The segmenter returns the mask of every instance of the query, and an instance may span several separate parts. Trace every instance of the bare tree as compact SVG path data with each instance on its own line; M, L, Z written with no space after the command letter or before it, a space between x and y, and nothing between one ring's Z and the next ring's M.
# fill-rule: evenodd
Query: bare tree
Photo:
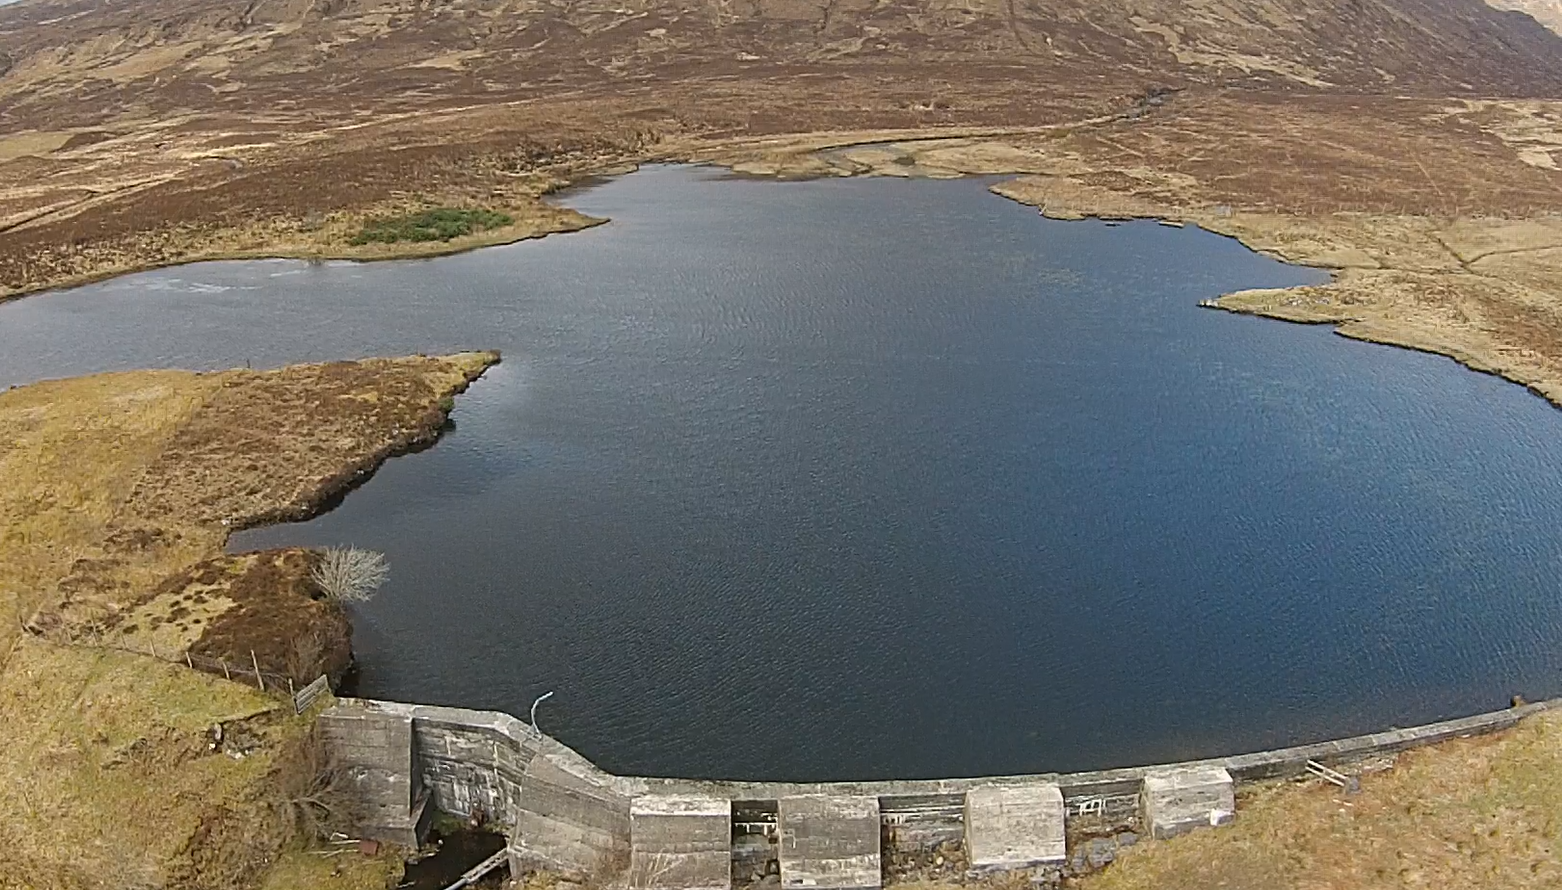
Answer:
M297 684L301 686L311 681L321 673L325 667L326 641L323 633L318 628L305 631L294 637L284 656L287 675Z
M343 774L332 761L316 724L303 737L284 743L277 753L279 765L274 786L274 800L289 828L309 846L329 839L334 832L350 832L367 814L362 811L349 783L342 780Z
M332 547L323 551L319 562L311 573L312 579L327 598L340 602L367 602L388 577L388 567L383 553L356 548Z

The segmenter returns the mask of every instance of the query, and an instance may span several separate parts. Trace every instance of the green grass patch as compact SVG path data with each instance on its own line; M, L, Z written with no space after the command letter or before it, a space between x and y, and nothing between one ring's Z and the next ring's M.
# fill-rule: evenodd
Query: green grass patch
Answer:
M356 246L373 243L422 242L447 241L476 232L510 225L514 221L510 215L493 210L440 207L402 216L374 219L365 223L360 232L349 241Z

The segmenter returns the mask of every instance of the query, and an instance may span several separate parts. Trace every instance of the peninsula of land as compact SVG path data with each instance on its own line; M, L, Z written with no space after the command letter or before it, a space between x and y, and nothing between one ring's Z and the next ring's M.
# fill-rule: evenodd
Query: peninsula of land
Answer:
M290 811L312 795L318 767L311 759L310 724L274 695L283 682L303 685L323 672L339 676L350 656L350 630L339 606L321 600L308 581L311 555L297 550L229 557L222 552L229 532L248 525L308 517L392 455L431 444L446 420L452 398L499 358L491 352L199 374L180 371L137 371L39 383L0 392L0 600L6 619L0 632L1 801L15 817L0 830L6 861L0 887L253 887L300 830Z

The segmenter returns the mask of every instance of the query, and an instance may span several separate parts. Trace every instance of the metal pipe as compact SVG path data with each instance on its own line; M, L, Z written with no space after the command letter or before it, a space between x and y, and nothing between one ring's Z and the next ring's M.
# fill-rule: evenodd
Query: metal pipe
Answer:
M530 710L531 724L534 734L540 736L541 734L537 726L536 712L539 704L553 695L553 691L550 691L538 697L533 703Z

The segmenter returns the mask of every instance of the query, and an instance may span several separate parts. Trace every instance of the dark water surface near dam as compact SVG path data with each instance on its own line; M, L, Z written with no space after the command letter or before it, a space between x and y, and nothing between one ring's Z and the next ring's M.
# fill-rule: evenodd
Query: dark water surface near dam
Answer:
M1324 280L1195 229L1048 221L970 181L735 182L701 170L659 167L569 195L568 203L614 222L590 231L436 260L377 264L215 263L147 273L0 306L0 384L136 366L220 367L495 347L506 359L457 402L454 430L433 450L393 460L334 511L312 522L238 534L234 548L349 543L387 552L392 580L355 615L364 696L525 712L541 693L540 726L614 772L758 779L902 778L1084 769L1232 753L1423 722L1562 693L1562 414L1521 388L1429 355L1348 341L1325 330L1198 309L1196 301L1233 289Z

